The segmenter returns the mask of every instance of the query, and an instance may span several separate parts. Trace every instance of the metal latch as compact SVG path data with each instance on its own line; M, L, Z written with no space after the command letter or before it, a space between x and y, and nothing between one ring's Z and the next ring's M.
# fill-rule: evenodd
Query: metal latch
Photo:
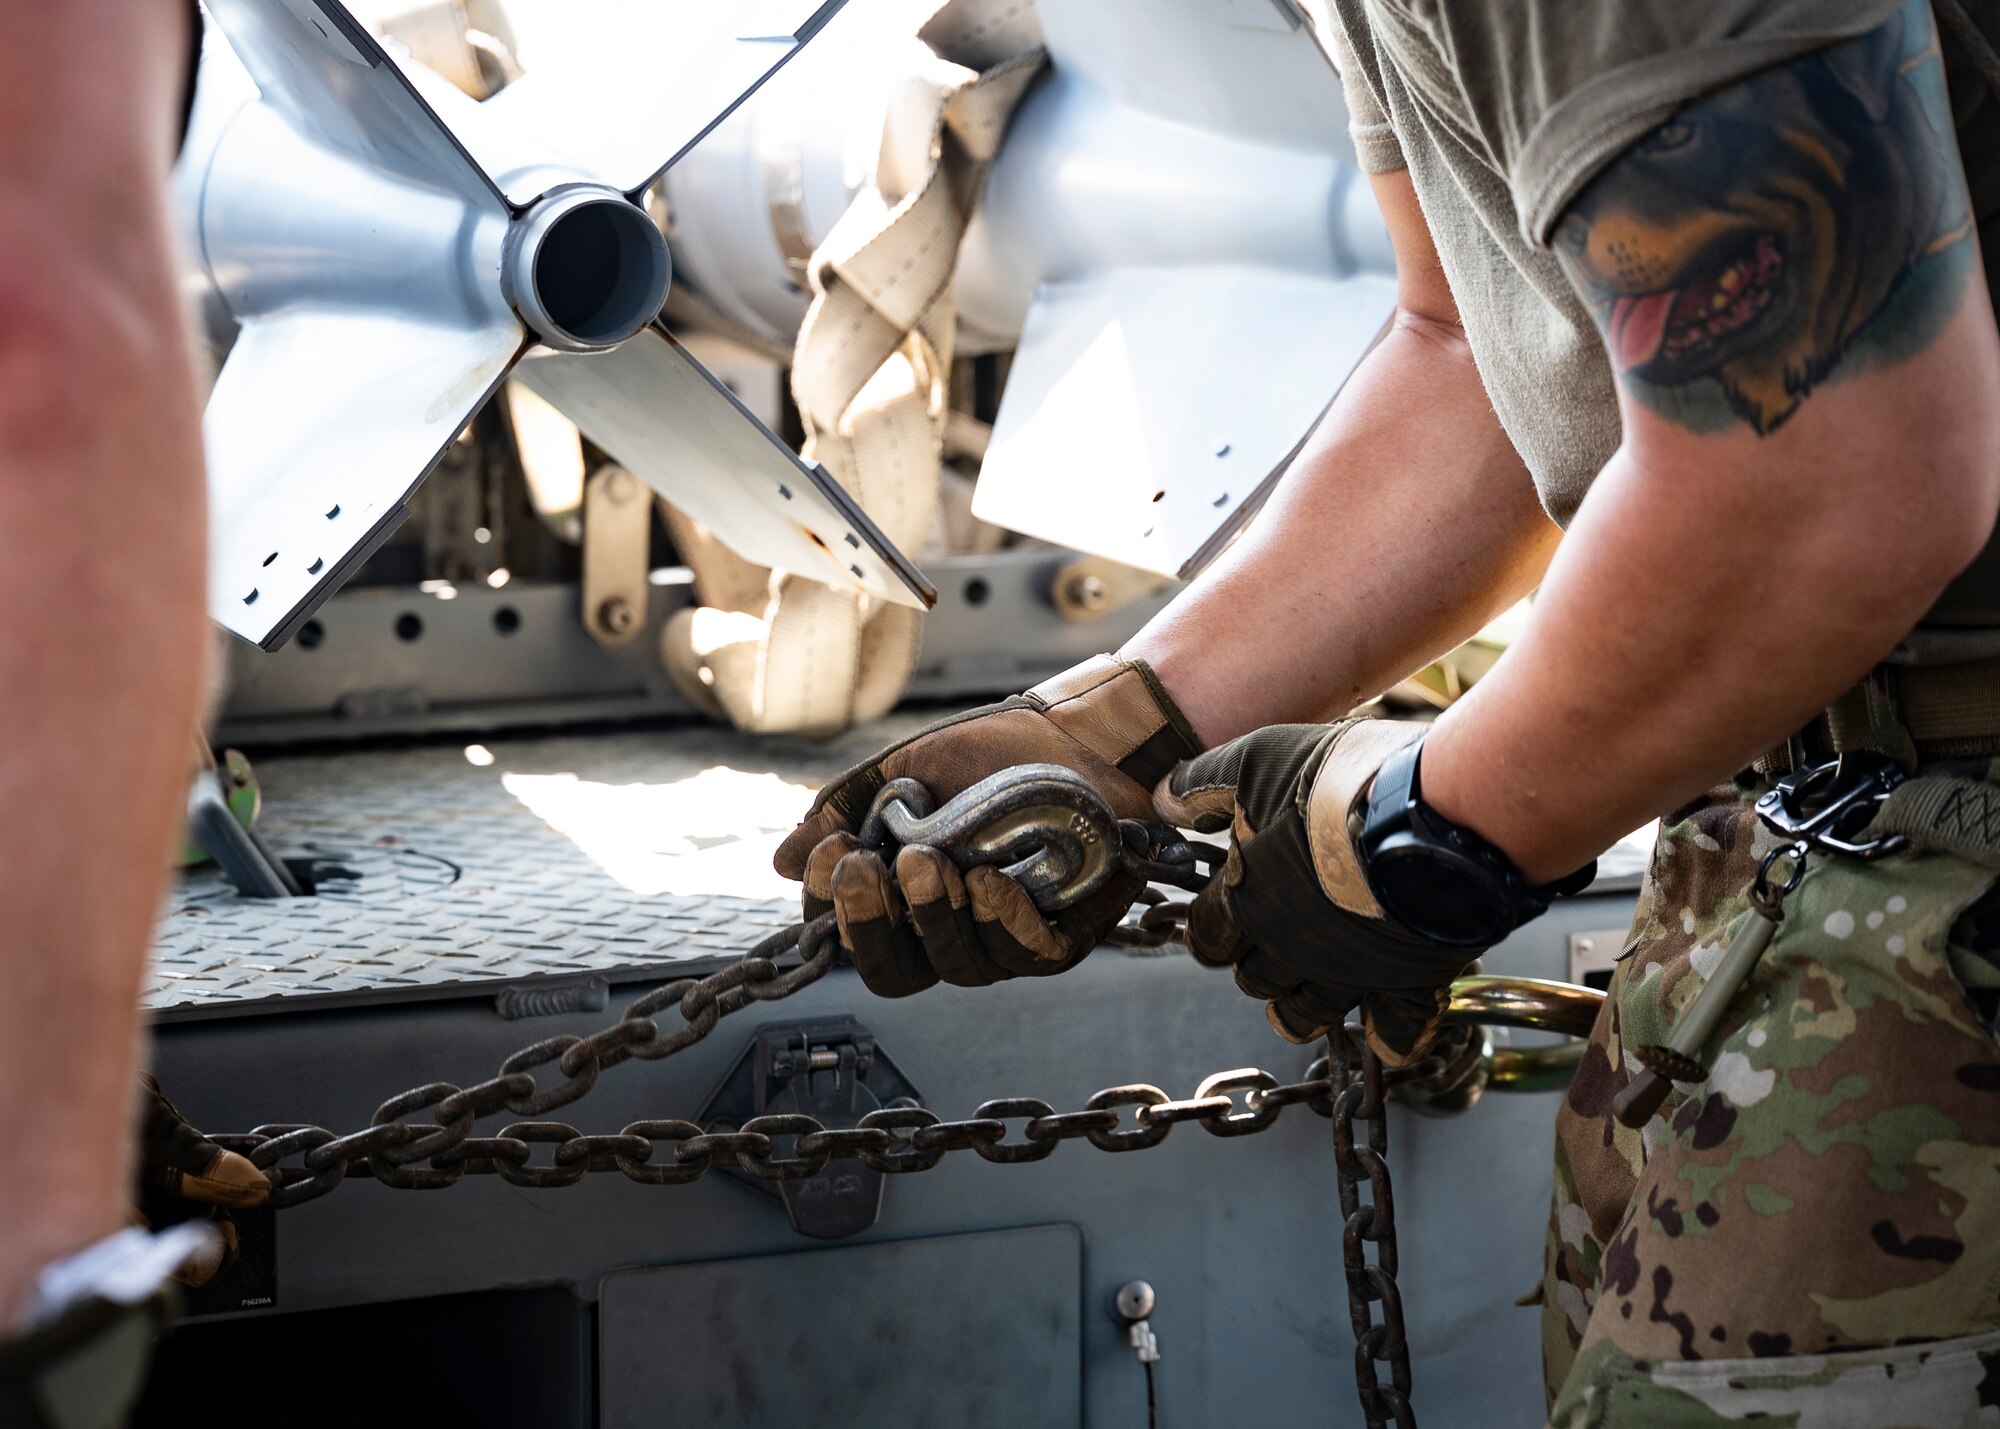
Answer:
M582 612L585 631L600 645L613 648L632 642L645 626L649 598L648 561L654 499L651 489L621 466L608 465L590 478L585 489L583 531Z
M804 1113L830 1129L855 1127L866 1114L881 1108L922 1106L922 1096L877 1044L874 1035L855 1018L843 1017L767 1025L760 1029L704 1105L696 1120L709 1132L733 1131L755 1116ZM822 1240L848 1237L872 1226L881 1218L885 1176L855 1161L840 1160L818 1175L772 1183L732 1168L725 1174L761 1194L781 1200L795 1231ZM792 1137L774 1137L776 1154L790 1155Z

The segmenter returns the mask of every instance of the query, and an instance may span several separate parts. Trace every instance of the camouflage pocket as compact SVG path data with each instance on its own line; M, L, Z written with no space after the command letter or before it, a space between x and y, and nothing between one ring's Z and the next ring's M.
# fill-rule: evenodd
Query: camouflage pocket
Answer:
M1682 1092L1640 1133L1611 1120L1607 1103L1634 1070L1625 1046L1661 1039L1713 969L1742 913L1741 894L1767 841L1750 822L1712 807L1663 831L1664 854L1643 912L1638 947L1614 981L1615 1012L1597 1040L1607 1061L1580 1102L1574 1087L1559 1125L1556 1210L1551 1231L1547 1360L1552 1378L1567 1373L1562 1402L1604 1354L1655 1365L1774 1361L1866 1350L1913 1340L1949 1341L2000 1329L2000 1051L1963 990L1950 949L1964 913L1992 888L1995 874L1944 854L1911 853L1873 864L1820 858L1787 903L1781 928L1708 1049L1709 1080ZM1904 1422L1863 1415L1855 1425Z

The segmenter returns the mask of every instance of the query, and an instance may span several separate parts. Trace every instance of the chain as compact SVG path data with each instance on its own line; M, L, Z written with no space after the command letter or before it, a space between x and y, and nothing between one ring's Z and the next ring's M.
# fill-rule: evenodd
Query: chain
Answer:
M469 1175L493 1175L518 1186L546 1188L574 1185L592 1173L617 1173L645 1185L681 1185L729 1167L772 1182L816 1176L833 1160L852 1159L877 1172L900 1174L933 1169L950 1153L969 1151L992 1163L1044 1161L1065 1141L1083 1139L1104 1152L1128 1152L1156 1147L1182 1122L1197 1122L1212 1135L1229 1138L1264 1132L1291 1106L1303 1104L1321 1116L1332 1116L1334 1086L1323 1057L1293 1084L1255 1067L1219 1072L1203 1080L1190 1098L1174 1099L1156 1085L1134 1084L1102 1089L1079 1110L1061 1113L1038 1097L1007 1097L985 1101L966 1120L946 1121L922 1106L890 1106L868 1113L853 1127L830 1128L807 1114L757 1116L731 1131L711 1131L684 1119L641 1120L610 1134L588 1134L569 1124L540 1118L585 1096L603 1072L631 1058L658 1061L705 1039L721 1019L754 1001L776 1001L818 980L833 964L838 947L828 914L766 940L739 962L707 978L671 982L638 998L618 1021L590 1037L553 1037L517 1051L489 1081L463 1088L442 1082L412 1088L381 1103L366 1129L343 1136L313 1125L276 1124L211 1139L245 1155L274 1181L268 1205L285 1209L329 1194L350 1176L367 1176L396 1189L437 1191ZM525 1117L488 1138L470 1135L475 1121L504 1109ZM677 1004L682 1026L663 1034L654 1015ZM553 1063L564 1080L543 1090L531 1070ZM794 945L801 956L798 968L780 973L775 961ZM403 1120L428 1109L432 1122ZM545 1162L535 1162L540 1146L552 1147Z
M341 1136L315 1125L277 1124L211 1139L248 1157L274 1184L267 1204L277 1209L296 1206L329 1194L351 1174L362 1173L398 1189L441 1190L472 1170L494 1170L521 1185L562 1184L580 1153L566 1143L588 1141L590 1157L612 1142L611 1154L645 1161L653 1147L632 1127L614 1137L553 1136L545 1116L584 1097L603 1074L629 1060L655 1061L676 1055L706 1038L724 1018L755 1002L776 1002L819 980L833 967L839 948L831 913L765 938L739 961L703 979L683 978L658 986L635 1000L618 1020L588 1037L556 1036L526 1046L502 1062L494 1078L466 1087L440 1081L412 1088L380 1103L367 1128ZM558 1140L557 1177L526 1170L533 1143ZM525 1118L494 1139L471 1136L475 1122L504 1110ZM533 1071L552 1064L562 1080L543 1088ZM656 1018L670 1008L678 1010L679 1025L664 1030ZM661 1182L698 1177L643 1174L634 1179ZM670 1127L700 1135L690 1123L635 1123ZM781 971L778 960L794 954L798 965ZM429 1123L404 1120L429 1110Z
M1331 1114L1332 1085L1321 1059L1300 1082L1285 1083L1256 1067L1216 1073L1199 1084L1193 1097L1176 1100L1156 1086L1138 1084L1106 1088L1088 1099L1081 1110L1060 1113L1038 1097L1010 1097L984 1101L967 1120L946 1121L925 1107L887 1107L868 1113L852 1128L830 1128L806 1114L756 1116L732 1131L707 1131L693 1122L674 1119L636 1121L611 1134L587 1134L564 1122L535 1120L512 1123L494 1137L462 1136L415 1168L408 1145L422 1146L445 1127L414 1127L396 1159L367 1154L367 1131L342 1139L313 1127L268 1126L242 1136L215 1137L284 1180L271 1204L288 1206L329 1192L347 1172L370 1176L400 1189L440 1189L468 1175L494 1174L515 1185L544 1189L573 1185L593 1173L617 1173L645 1185L681 1185L729 1167L772 1182L815 1176L834 1160L853 1159L875 1171L898 1174L930 1170L952 1152L972 1151L986 1161L1009 1164L1045 1160L1065 1141L1081 1139L1108 1153L1157 1147L1180 1122L1197 1121L1213 1136L1235 1137L1267 1131L1287 1107L1304 1103L1322 1116ZM303 1150L304 1166L294 1169L276 1163ZM536 1148L552 1147L546 1162L535 1162ZM349 1140L361 1142L356 1152L334 1151ZM1132 1126L1120 1126L1126 1107L1132 1108Z
M1328 1035L1328 1056L1313 1064L1315 1072L1329 1067L1337 1186L1342 1222L1342 1256L1355 1348L1356 1389L1368 1429L1417 1429L1411 1402L1412 1372L1397 1275L1398 1255L1392 1182L1387 1157L1386 1093L1390 1086L1423 1080L1444 1071L1449 1054L1434 1054L1392 1071L1384 1068L1358 1024L1345 1024ZM1156 947L1186 942L1188 906L1148 889L1139 897L1140 914L1113 931L1108 941L1126 947ZM1389 1382L1382 1382L1378 1366L1388 1365ZM1365 1129L1357 1142L1356 1122ZM1375 1246L1372 1264L1366 1249Z
M1045 1160L1064 1142L1080 1139L1111 1153L1159 1146L1178 1123L1196 1122L1214 1136L1232 1138L1268 1131L1287 1107L1304 1104L1321 1116L1333 1116L1335 1087L1325 1058L1314 1063L1302 1081L1287 1083L1259 1068L1214 1073L1181 1100L1148 1083L1105 1088L1068 1113L1032 1096L986 1100L965 1120L947 1121L922 1106L891 1106L868 1113L853 1127L831 1128L804 1114L760 1115L734 1130L711 1131L684 1119L641 1120L610 1134L588 1134L546 1114L581 1099L605 1072L629 1059L662 1060L706 1038L722 1018L755 1001L776 1001L818 980L832 965L838 948L826 916L768 939L739 962L707 978L671 982L638 998L618 1021L588 1037L560 1036L529 1045L503 1061L493 1079L467 1087L436 1081L384 1100L365 1129L342 1136L316 1125L274 1124L212 1139L245 1155L275 1183L268 1205L287 1209L329 1194L350 1176L365 1176L396 1189L437 1191L469 1175L496 1175L515 1185L544 1188L573 1185L592 1173L617 1173L645 1185L687 1184L726 1167L774 1182L819 1175L832 1160L855 1159L874 1171L897 1174L933 1169L949 1153L971 1151L987 1161L1007 1164ZM471 1135L475 1122L504 1109L524 1118L486 1138ZM544 1089L532 1070L552 1064L563 1080ZM668 1033L654 1018L677 1005L681 1024ZM776 966L790 944L802 959L789 973ZM428 1110L429 1122L405 1120Z
M587 1037L557 1036L524 1047L503 1061L492 1078L467 1087L434 1081L383 1100L366 1128L342 1135L318 1125L283 1123L211 1138L249 1158L274 1184L267 1205L282 1210L328 1195L353 1174L399 1189L436 1191L469 1175L495 1174L519 1186L571 1185L592 1172L616 1171L644 1184L684 1184L725 1166L776 1181L816 1175L833 1159L858 1159L874 1170L897 1173L928 1169L949 1152L968 1149L993 1162L1044 1160L1062 1141L1085 1137L1102 1150L1134 1150L1159 1144L1178 1121L1199 1119L1212 1134L1232 1137L1266 1129L1287 1104L1332 1091L1322 1073L1289 1087L1255 1068L1208 1077L1190 1099L1174 1100L1156 1086L1105 1088L1078 1111L1061 1114L1037 1098L1004 1098L983 1103L969 1120L946 1122L921 1107L890 1107L870 1114L853 1128L829 1128L804 1115L759 1117L732 1132L711 1132L681 1119L638 1121L611 1135L590 1135L546 1116L585 1097L603 1074L627 1061L669 1058L708 1037L723 1018L755 1002L775 1002L817 981L832 968L840 951L831 913L767 937L736 963L706 978L670 981L637 998L617 1021ZM1207 853L1165 831L1135 824L1120 828L1119 862L1128 874L1198 887ZM1170 918L1142 935L1149 945L1165 942L1184 926L1184 904L1147 908ZM473 1137L475 1123L504 1110L522 1118L492 1137ZM534 1072L552 1065L561 1080L544 1087ZM547 1164L531 1164L538 1145L554 1147ZM1005 1140L1013 1120L1025 1120L1018 1142ZM1130 1106L1135 1126L1121 1128L1119 1108ZM659 1017L676 1010L679 1024L663 1029ZM1241 1109L1230 1097L1245 1092Z
M1336 1028L1328 1037L1329 1060L1339 1086L1333 1102L1332 1115L1339 1204L1343 1220L1342 1251L1351 1321L1356 1340L1355 1367L1358 1395L1368 1429L1416 1429L1411 1401L1412 1373L1397 1275L1398 1259L1393 1193L1387 1158L1386 1088L1389 1082L1379 1058L1367 1044L1361 1028L1351 1024ZM1426 1068L1415 1066L1397 1070L1397 1080L1429 1074ZM1389 1383L1381 1382L1378 1365L1389 1367ZM1357 1122L1364 1130L1365 1139L1357 1140ZM1368 1187L1368 1200L1362 1200L1362 1185ZM1374 1245L1372 1264L1366 1251ZM1373 1307L1381 1306L1379 1321Z

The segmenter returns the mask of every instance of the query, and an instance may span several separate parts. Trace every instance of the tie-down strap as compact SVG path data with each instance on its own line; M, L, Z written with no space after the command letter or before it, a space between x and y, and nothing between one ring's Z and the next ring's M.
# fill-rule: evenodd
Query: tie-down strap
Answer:
M2000 785L1963 777L1922 774L1905 780L1889 793L1862 837L1869 839L1900 834L1918 847L1947 852L1986 867L2000 869Z

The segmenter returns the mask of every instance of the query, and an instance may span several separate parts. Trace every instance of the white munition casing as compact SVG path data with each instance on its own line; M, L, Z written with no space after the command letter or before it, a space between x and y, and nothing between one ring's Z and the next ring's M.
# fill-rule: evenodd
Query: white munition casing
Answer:
M574 0L580 20L610 18L619 37L584 75L538 74L509 87L505 104L478 105L427 70L384 49L338 0L206 0L225 47L211 30L194 126L175 177L180 211L222 325L236 331L204 416L210 475L210 611L229 630L269 648L280 645L401 520L405 502L457 434L509 374L565 410L592 440L748 557L921 606L930 587L821 468L804 466L656 321L672 272L665 244L639 200L656 178L817 32L845 0L763 0L717 7L689 0Z
M957 293L963 351L1016 349L973 509L997 524L1166 574L1190 574L1222 548L1259 504L1393 311L1393 261L1380 215L1354 162L1337 78L1309 23L1288 0L1036 0L1052 63L1019 108L961 253ZM789 342L806 307L796 258L823 238L871 167L887 93L910 59L915 5L870 2L841 15L805 56L710 136L666 177L674 249L683 279L736 322L776 341Z

